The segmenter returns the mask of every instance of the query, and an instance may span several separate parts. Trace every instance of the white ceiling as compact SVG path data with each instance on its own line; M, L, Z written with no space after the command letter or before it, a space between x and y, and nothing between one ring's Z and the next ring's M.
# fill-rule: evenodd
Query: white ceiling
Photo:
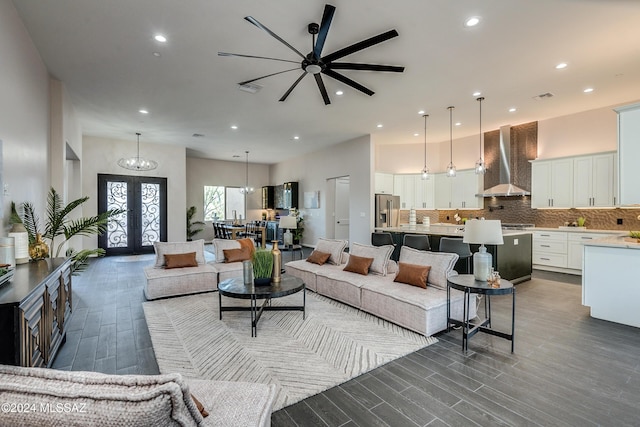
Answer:
M430 115L427 135L430 142L449 141L449 105L455 106L453 117L462 124L453 130L453 139L478 133L478 105L472 92L483 92L483 130L492 130L504 125L529 122L640 99L640 0L333 0L336 10L323 53L328 53L394 28L400 36L342 59L346 61L402 65L406 67L404 74L344 71L345 75L377 92L371 98L328 77L323 77L333 104L325 106L312 77L305 78L284 103L277 101L300 74L297 70L258 81L264 87L257 95L239 91L235 83L283 70L296 65L266 60L216 56L219 51L297 60L295 53L243 18L250 15L305 54L312 50L307 24L321 21L324 0L235 0L231 1L193 0L13 0L51 75L65 83L86 135L135 141L135 131L143 133L140 141L184 145L189 156L229 160L249 149L251 162L273 163L369 133L377 144L423 143L423 121L418 111L423 109ZM480 25L466 29L463 22L471 16L481 16ZM536 100L532 97L549 91L555 95L552 99ZM157 33L165 34L169 41L163 45L152 38ZM560 61L569 64L563 71L554 68ZM340 98L333 93L340 88L346 92ZM590 95L582 92L587 86L595 89ZM148 115L137 113L142 107L150 111ZM198 139L191 136L195 133L206 135Z

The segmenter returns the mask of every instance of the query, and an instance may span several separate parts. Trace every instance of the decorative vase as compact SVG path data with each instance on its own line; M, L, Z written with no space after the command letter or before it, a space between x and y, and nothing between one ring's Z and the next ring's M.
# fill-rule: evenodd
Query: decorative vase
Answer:
M46 243L42 240L42 236L38 233L36 236L36 241L29 245L29 255L31 259L35 261L44 259L49 257L49 249Z
M29 262L29 245L28 234L23 224L19 223L14 223L9 233L8 232L8 237L13 237L15 242L15 264L23 264Z
M281 252L278 247L278 240L273 240L272 242L273 246L272 250L273 260L273 268L272 281L275 283L279 283L281 280L282 256Z

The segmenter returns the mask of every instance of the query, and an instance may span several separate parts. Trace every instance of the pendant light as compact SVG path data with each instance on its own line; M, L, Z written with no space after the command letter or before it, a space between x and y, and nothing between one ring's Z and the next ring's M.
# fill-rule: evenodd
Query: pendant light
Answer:
M449 107L448 107L450 115L450 162L447 167L446 172L446 176L449 177L455 177L456 175L456 168L452 160L452 129L453 125L452 118L452 112L455 107L451 106Z
M428 113L423 115L424 119L424 166L421 172L421 176L423 180L425 180L429 179L430 175L429 174L429 170L427 166L427 139L426 135L427 129L427 118L429 117Z
M246 157L246 172L245 187L241 188L240 191L241 194L253 194L255 190L254 188L249 186L249 160L248 162L249 155L249 151L245 151Z
M139 142L141 133L136 132L137 138L137 155L134 157L126 158L122 158L117 161L119 166L129 170L140 171L148 171L156 169L158 167L158 163L153 160L148 160L140 157L140 153Z
M486 173L486 166L483 160L482 152L483 146L482 141L483 143L482 122L482 102L484 99L484 97L478 97L477 100L479 103L479 158L475 165L475 173L479 175Z

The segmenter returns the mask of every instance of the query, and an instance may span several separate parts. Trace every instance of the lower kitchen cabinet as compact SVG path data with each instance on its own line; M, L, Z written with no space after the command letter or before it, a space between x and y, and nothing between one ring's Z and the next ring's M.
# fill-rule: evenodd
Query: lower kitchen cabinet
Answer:
M14 278L0 289L0 333L4 344L0 351L0 363L30 367L50 367L59 349L66 337L66 331L72 310L71 260L63 258L54 258L15 266Z

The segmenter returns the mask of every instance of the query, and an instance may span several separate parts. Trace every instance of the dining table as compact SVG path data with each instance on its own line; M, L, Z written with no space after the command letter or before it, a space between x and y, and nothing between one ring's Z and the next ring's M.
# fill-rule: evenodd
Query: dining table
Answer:
M231 239L234 240L240 238L240 234L246 232L246 227L243 225L225 224L224 227L226 230L230 231L231 235ZM258 229L261 235L261 247L264 248L266 247L266 227L259 226Z

